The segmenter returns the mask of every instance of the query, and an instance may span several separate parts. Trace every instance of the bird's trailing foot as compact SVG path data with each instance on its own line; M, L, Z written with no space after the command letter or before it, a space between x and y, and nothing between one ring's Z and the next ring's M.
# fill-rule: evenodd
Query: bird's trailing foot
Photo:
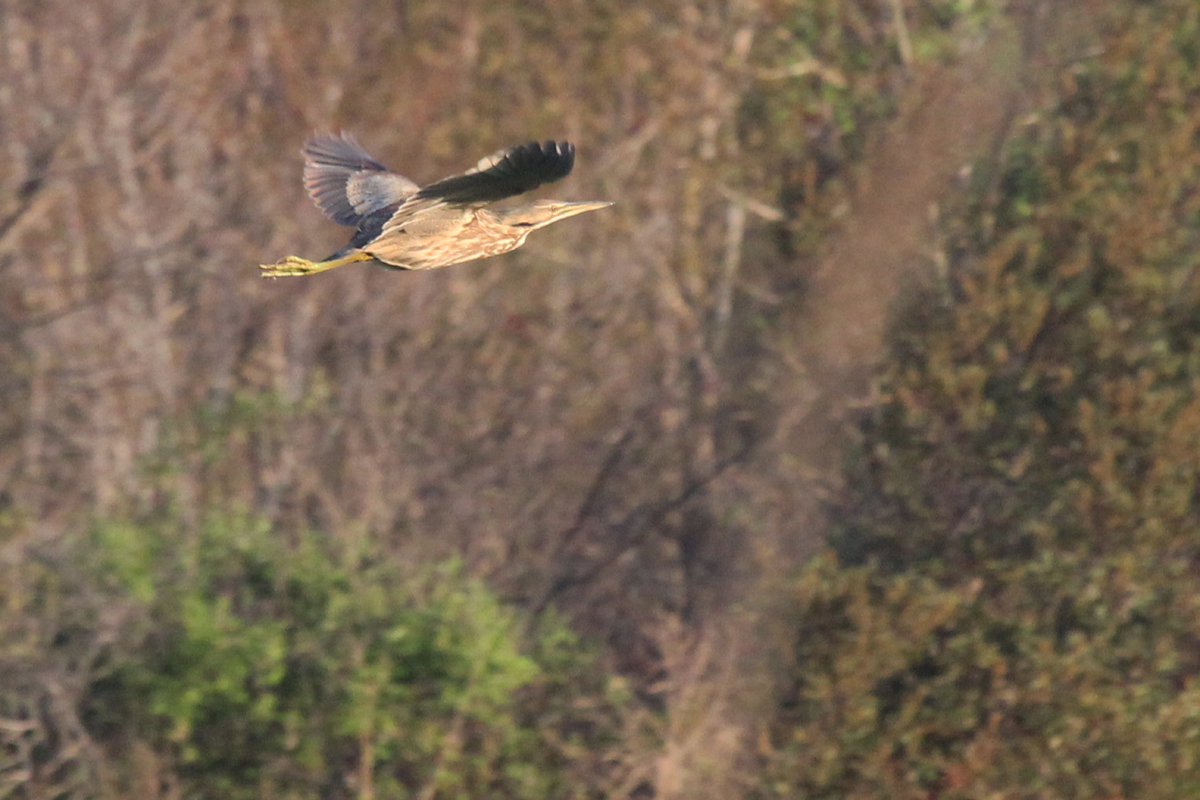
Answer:
M288 256L274 264L260 266L262 277L274 277L308 275L313 274L354 262L371 260L371 256L362 252L356 252L346 256L325 261L315 262L296 256Z

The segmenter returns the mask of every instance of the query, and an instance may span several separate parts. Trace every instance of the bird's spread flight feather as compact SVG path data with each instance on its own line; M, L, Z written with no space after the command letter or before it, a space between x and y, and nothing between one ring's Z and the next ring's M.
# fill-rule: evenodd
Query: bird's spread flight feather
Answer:
M414 199L438 199L450 204L485 204L524 193L544 184L562 179L570 173L574 163L575 147L569 143L548 141L543 144L532 142L510 148L483 159L472 169L460 175L447 178L425 187L418 192Z
M360 226L370 217L385 208L398 204L418 191L418 186L403 176L390 172L361 147L348 133L337 136L325 134L313 137L305 146L304 185L315 203L332 220L342 225Z
M574 164L575 148L571 143L548 141L544 143L531 142L509 148L482 159L473 169L428 185L404 200L384 225L380 234L385 236L398 230L407 230L414 220L427 217L434 210L444 207L460 208L482 206L492 202L522 194L543 184L559 180L569 174Z

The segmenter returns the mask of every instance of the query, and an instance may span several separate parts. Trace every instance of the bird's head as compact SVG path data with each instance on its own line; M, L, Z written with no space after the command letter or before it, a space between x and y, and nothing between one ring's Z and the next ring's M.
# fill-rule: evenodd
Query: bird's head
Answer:
M503 210L498 210L494 212L500 222L511 227L532 231L546 226L556 221L582 213L610 206L611 202L598 201L590 202L570 202L555 200L539 200L527 206Z

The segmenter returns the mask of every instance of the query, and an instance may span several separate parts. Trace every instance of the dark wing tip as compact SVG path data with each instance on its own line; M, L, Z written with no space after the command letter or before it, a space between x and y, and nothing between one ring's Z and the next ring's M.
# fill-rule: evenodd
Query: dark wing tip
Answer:
M511 148L499 162L487 171L514 176L524 176L531 180L537 178L536 185L557 181L567 176L572 170L575 157L575 148L573 144L566 142L547 141L541 144L535 141Z
M483 169L445 179L422 189L416 196L423 199L440 199L453 204L485 203L518 195L544 184L560 180L572 171L575 155L575 146L568 142L548 141L541 143L535 141L512 147L492 164Z
M509 165L515 170L525 170L540 177L540 183L547 183L559 180L567 176L573 168L575 153L575 146L568 142L545 141L545 143L531 142L513 148L497 166Z

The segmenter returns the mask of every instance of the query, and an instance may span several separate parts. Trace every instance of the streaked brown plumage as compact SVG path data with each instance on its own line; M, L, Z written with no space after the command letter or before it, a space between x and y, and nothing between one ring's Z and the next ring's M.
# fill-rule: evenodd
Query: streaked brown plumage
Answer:
M309 140L305 148L304 185L316 204L333 222L358 228L349 245L320 263L290 256L275 264L261 266L265 277L312 274L353 262L375 260L396 269L430 269L501 254L520 247L531 232L564 218L611 205L607 202L571 202L544 200L513 209L489 210L486 205L565 177L573 167L575 149L567 142L528 143L502 151L480 161L473 169L422 188L408 179L387 170L344 132L341 136L319 135Z

